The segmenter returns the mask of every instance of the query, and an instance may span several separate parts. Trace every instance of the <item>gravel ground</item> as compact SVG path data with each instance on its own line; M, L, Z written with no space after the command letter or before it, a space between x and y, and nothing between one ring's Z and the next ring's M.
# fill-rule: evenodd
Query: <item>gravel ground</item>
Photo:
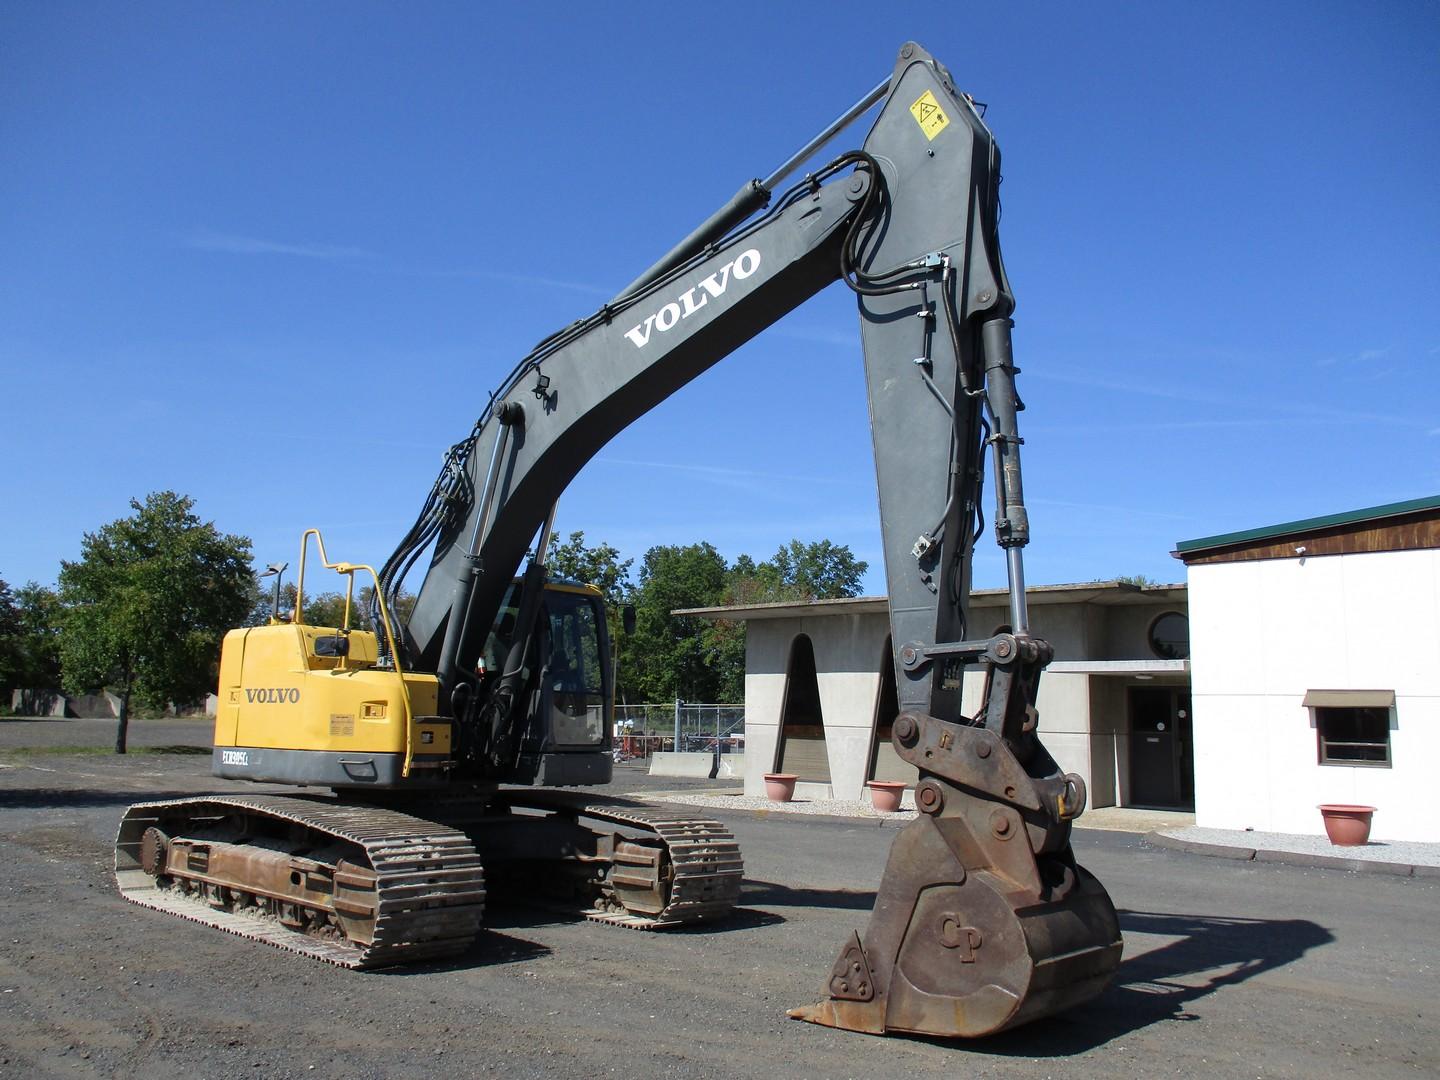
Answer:
M1300 854L1332 856L1367 861L1440 867L1440 843L1373 840L1362 846L1335 846L1326 837L1193 827L1160 830L1163 835L1179 840L1246 849L1290 852Z
M206 791L256 789L210 777L206 756L34 752L23 723L5 722L0 737L0 1077L186 1078L570 1077L799 1078L901 1075L1106 1080L1139 1077L1405 1078L1440 1075L1440 940L1434 932L1440 881L1212 859L1148 846L1138 835L1077 832L1076 854L1105 883L1119 907L1127 954L1113 985L1098 999L1073 1011L979 1043L866 1037L788 1021L784 1009L813 1002L842 942L867 922L894 830L824 816L715 810L737 834L747 861L741 907L729 923L696 931L650 935L578 922L535 910L494 909L472 951L451 962L367 975L330 967L127 904L116 894L110 868L115 823L128 802ZM610 791L673 791L690 785L622 765Z

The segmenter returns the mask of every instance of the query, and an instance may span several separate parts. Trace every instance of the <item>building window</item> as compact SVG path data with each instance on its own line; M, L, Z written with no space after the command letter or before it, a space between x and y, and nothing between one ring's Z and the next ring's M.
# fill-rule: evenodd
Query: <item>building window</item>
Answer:
M1320 764L1362 765L1388 767L1390 763L1389 742L1389 711L1376 708L1332 708L1316 708L1316 723Z
M1166 612L1157 617L1151 624L1149 632L1149 646L1158 658L1170 660L1184 660L1190 657L1188 618L1179 612Z
M1317 759L1320 764L1375 767L1390 767L1390 723L1394 700L1393 691L1309 691L1303 703L1312 710L1317 737Z

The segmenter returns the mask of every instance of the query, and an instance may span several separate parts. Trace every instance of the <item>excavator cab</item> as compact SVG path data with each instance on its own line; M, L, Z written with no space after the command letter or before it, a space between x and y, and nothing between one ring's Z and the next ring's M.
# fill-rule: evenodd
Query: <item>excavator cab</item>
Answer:
M549 584L545 596L545 616L541 624L546 637L545 650L548 660L541 677L542 714L549 718L549 742L556 748L608 751L611 692L604 613L600 596L587 588L561 584Z
M563 581L545 581L528 648L516 649L513 635L521 613L518 594L524 582L518 578L505 600L495 625L487 637L477 669L482 672L479 693L483 698L502 677L507 656L529 656L535 669L528 684L529 701L514 767L501 777L507 782L537 784L543 786L603 784L612 778L613 671L603 594L592 586Z

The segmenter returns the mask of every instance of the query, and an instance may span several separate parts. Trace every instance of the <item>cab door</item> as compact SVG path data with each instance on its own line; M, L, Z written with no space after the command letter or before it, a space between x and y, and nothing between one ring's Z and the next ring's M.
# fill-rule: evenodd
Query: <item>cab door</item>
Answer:
M552 749L586 751L609 750L611 723L611 672L603 600L589 589L550 586L546 590L542 623L541 715L546 718L545 742Z

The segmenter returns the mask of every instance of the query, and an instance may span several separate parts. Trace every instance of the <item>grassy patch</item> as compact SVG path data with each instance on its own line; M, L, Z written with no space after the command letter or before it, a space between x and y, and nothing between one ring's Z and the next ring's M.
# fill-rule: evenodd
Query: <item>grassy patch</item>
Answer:
M103 756L114 755L114 746L76 746L62 745L56 746L19 747L0 749L0 757L77 756ZM209 755L212 749L207 746L180 745L130 746L128 755Z

